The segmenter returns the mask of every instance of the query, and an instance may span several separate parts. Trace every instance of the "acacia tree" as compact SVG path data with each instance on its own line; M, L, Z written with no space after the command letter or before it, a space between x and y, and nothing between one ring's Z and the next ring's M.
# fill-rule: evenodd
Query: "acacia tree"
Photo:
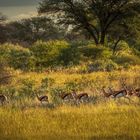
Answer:
M114 54L116 50L118 46L118 45L121 41L125 41L130 44L134 46L137 42L138 39L139 41L140 29L140 22L139 18L135 17L134 16L132 20L132 18L128 18L121 22L119 22L112 27L108 30L108 35L107 35L109 40L111 40L109 41L114 43L111 45L110 46L112 47L113 51Z
M92 37L97 45L100 44L104 45L105 43L105 39L108 33L108 30L114 26L115 24L125 20L125 18L131 17L131 18L137 15L139 15L140 11L140 1L138 0L43 0L40 3L39 9L39 13L43 13L58 12L62 13L63 18L62 18L57 19L62 22L63 19L63 24L74 24L76 28L81 28L87 31Z

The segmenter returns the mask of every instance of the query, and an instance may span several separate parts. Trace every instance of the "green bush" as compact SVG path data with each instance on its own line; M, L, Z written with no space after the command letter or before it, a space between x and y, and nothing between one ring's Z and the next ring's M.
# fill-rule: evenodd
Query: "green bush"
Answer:
M116 63L109 59L110 60L97 60L91 64L89 65L88 66L88 72L99 71L110 71L118 69L118 65Z
M100 59L107 59L111 57L112 53L108 48L101 46L96 46L91 44L83 48L81 48L81 53L83 53L83 55L90 58L94 60L97 59L95 60Z
M61 41L55 40L56 41L51 41L45 42L41 41L37 41L30 49L32 52L36 60L35 59L36 63L36 67L40 68L41 69L45 67L52 66L54 66L58 64L58 59L60 55L60 52L64 49L68 48L69 44L65 41Z
M12 78L9 70L7 69L6 68L7 65L6 64L4 60L3 59L2 60L0 56L0 87L2 85L6 85L10 83Z
M33 69L34 65L34 60L31 53L29 49L21 47L22 46L16 45L8 44L4 44L0 46L0 53L1 51L0 55L5 61L6 59L6 61L10 67L13 67L15 69L28 70Z
M29 97L27 98L31 97L31 98L35 96L34 94L35 88L35 81L33 80L31 80L27 78L25 80L24 78L21 82L21 86L22 85L20 89L19 90L19 94L18 92L19 95L18 96L22 98L25 97Z
M118 45L116 49L116 50L115 54L118 55L124 55L129 54L133 54L133 52L128 43L124 41L121 41Z
M130 55L126 54L127 55L121 55L113 58L113 59L116 63L124 66L125 65L129 65L127 64L132 65L140 65L140 58L139 57L134 55Z
M72 44L67 47L68 48L62 49L62 50L59 57L58 61L60 61L58 63L64 66L73 65L79 64L80 58L80 53L78 49L78 46L76 44Z

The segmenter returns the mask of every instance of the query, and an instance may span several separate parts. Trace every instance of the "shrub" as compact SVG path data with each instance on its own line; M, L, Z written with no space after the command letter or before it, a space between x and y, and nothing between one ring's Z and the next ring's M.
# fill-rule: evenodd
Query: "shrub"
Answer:
M133 54L133 52L128 43L124 41L121 41L118 45L116 49L116 50L115 54L118 55L124 55L129 54Z
M19 90L19 97L29 97L27 98L31 97L34 97L35 95L34 96L35 86L35 81L33 80L31 80L27 78L25 80L24 78L21 82L22 85L20 89Z
M111 57L112 53L108 48L101 46L96 46L91 44L91 45L86 46L88 47L81 48L81 52L82 52L84 56L89 57L94 60L97 59L95 60L100 59L107 59Z
M91 64L89 65L88 66L88 72L99 71L110 71L118 69L118 65L116 63L109 59L110 60L97 60Z
M10 63L10 67L11 66L16 69L26 70L30 70L34 69L34 59L31 55L30 51L28 49L18 48L16 49L12 49L10 55L10 61L11 59Z
M80 58L80 54L78 48L79 47L75 44L72 44L70 45L66 48L62 49L61 53L60 54L58 62L59 61L58 63L64 66L73 65L79 64Z
M43 79L42 79L41 83L41 87L45 89L45 90L51 87L55 82L55 80L51 78L47 78L47 77Z
M57 65L59 56L62 49L64 49L68 48L69 44L65 41L61 41L55 40L56 41L51 41L45 42L41 41L37 41L30 49L32 52L36 60L36 67L40 68L41 70L44 67L53 66Z
M6 65L4 61L1 60L4 60L0 58L0 87L2 85L9 84L11 81L11 75L9 71L9 70L6 69Z
M16 69L27 70L33 69L34 65L34 60L29 49L21 47L21 46L9 44L4 44L0 46L0 48L1 54L0 54L3 59L5 59L10 67L12 67Z
M129 55L125 54L127 55L121 55L113 58L114 61L119 64L124 66L129 65L139 65L140 63L140 58L137 56L133 55Z

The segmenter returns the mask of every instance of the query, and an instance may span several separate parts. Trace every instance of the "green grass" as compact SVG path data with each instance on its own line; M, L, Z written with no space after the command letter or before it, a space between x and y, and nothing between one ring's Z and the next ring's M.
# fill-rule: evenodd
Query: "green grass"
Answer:
M79 107L69 106L62 106L52 109L36 107L31 108L19 109L21 108L1 107L0 110L0 136L1 140L32 140L61 140L63 139L68 140L72 139L75 140L109 140L107 139L114 140L126 140L128 139L133 140L140 139L140 107L137 105L119 105L114 102L108 102L106 103L102 103L94 105L83 105Z

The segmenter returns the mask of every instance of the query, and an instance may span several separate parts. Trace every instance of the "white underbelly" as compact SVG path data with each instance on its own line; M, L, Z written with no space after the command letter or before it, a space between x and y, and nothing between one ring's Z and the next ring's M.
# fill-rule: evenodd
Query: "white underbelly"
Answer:
M125 96L125 94L123 93L118 93L120 94L116 95L116 98L119 98Z

